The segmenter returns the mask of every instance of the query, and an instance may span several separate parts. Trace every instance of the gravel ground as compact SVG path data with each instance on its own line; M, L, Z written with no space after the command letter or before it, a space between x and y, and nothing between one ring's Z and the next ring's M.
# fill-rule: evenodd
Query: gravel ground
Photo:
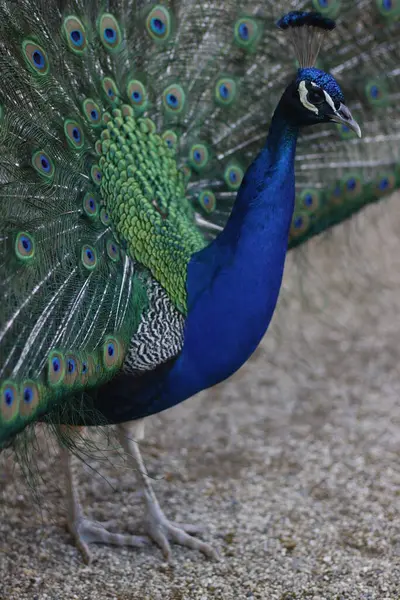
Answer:
M64 526L63 483L56 452L49 441L34 454L41 478L37 483L38 500L32 496L18 468L7 455L1 462L0 599L72 600L77 599L153 600L264 599L400 600L400 473L399 462L400 436L400 346L400 264L398 196L382 206L373 206L347 226L309 244L306 252L289 257L281 303L269 334L250 362L231 380L149 421L143 452L162 506L173 520L203 524L205 538L221 552L221 562L213 562L192 551L175 546L173 567L164 563L159 549L153 546L140 550L93 546L94 563L85 567ZM135 532L140 528L142 501L135 487L135 476L114 448L87 465L77 464L81 496L87 515L99 520L115 517L115 530Z

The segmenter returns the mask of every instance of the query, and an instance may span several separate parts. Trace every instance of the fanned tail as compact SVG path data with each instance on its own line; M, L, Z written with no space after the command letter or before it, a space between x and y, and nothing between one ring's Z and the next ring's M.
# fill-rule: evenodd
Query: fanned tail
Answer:
M203 3L186 0L158 4L144 0L66 1L60 3L0 1L0 199L2 211L0 242L2 313L0 335L1 416L0 443L48 411L68 408L68 399L111 379L124 362L130 344L149 305L151 285L165 289L177 323L177 352L186 309L185 284L186 265L192 254L220 231L229 215L245 170L263 144L274 107L296 66L274 22L286 10L310 8L304 0L286 2L214 1ZM297 201L290 237L291 248L346 218L368 203L378 200L399 186L400 120L395 111L399 85L400 34L397 7L361 1L313 2L313 7L340 21L321 57L324 68L330 69L344 87L347 102L363 128L363 140L349 139L352 134L342 127L306 131L300 139L297 160Z

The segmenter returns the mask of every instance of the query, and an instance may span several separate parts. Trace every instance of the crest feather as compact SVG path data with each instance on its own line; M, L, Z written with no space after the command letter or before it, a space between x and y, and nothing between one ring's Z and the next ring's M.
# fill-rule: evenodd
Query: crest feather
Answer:
M316 63L324 37L327 32L331 31L335 28L336 24L333 20L325 17L317 12L292 11L281 18L277 23L277 27L289 34L300 68L307 68L314 67Z

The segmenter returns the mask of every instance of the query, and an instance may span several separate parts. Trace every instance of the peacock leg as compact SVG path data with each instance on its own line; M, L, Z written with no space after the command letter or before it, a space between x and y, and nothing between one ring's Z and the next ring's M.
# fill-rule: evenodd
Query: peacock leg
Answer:
M163 512L159 504L152 487L150 479L147 473L138 443L144 438L144 420L134 422L132 428L132 423L118 425L117 429L121 445L126 453L129 461L133 464L141 483L143 489L146 505L147 512L146 519L146 532L161 549L167 561L171 561L171 551L170 542L198 550L207 556L215 559L219 558L217 552L209 545L191 536L190 533L196 533L200 529L190 525L180 525L169 521Z
M148 543L148 539L142 536L128 535L124 535L110 532L105 527L106 524L102 524L98 522L91 521L84 516L78 495L78 487L72 469L70 452L65 447L61 446L61 453L60 457L66 477L67 483L67 521L68 529L73 537L78 548L82 554L84 561L88 564L90 564L92 557L89 547L90 544L97 543L125 546L141 547Z

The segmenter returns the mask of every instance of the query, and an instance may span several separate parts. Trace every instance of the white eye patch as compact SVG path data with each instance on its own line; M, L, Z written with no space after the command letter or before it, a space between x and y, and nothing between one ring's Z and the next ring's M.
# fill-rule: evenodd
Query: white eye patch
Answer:
M306 81L301 81L298 88L299 92L300 100L303 106L307 109L317 114L317 116L319 112L318 110L314 105L309 102L307 98L308 92L305 82Z
M322 90L325 96L326 101L331 107L335 112L336 110L336 109L333 101L329 94L324 90ZM311 85L316 88L320 89L318 85L313 82L311 82Z
M307 97L308 95L308 91L305 82L301 80L299 87L299 91L300 99L304 107L318 114L319 113L318 108L308 101ZM336 112L336 108L332 99L330 95L324 90L322 90L325 96L325 99L328 105L332 108L333 112ZM311 81L311 85L316 88L320 89L318 85Z
M332 99L330 95L324 90L323 90L325 95L326 101L327 102L334 112L336 112L336 108Z

